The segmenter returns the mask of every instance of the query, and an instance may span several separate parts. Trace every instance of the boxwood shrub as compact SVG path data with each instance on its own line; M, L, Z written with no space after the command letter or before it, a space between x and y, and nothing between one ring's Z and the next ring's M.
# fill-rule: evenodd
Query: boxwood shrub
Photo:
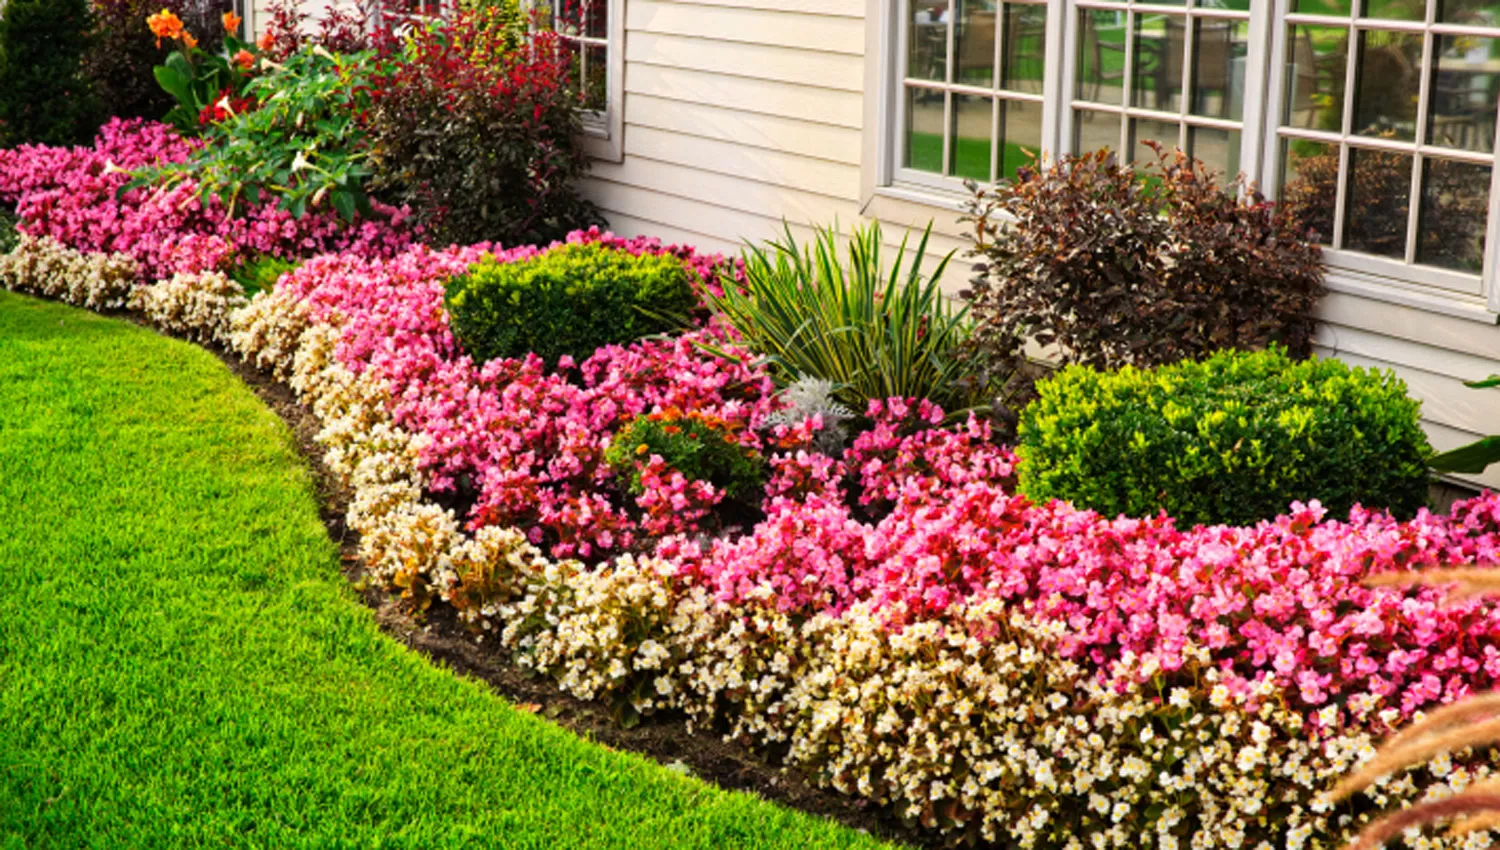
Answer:
M668 255L637 255L595 244L559 245L531 259L507 262L485 260L448 282L446 302L454 335L477 363L534 352L553 365L563 354L582 360L604 345L624 343L679 327L698 306L698 296L685 265Z
M1184 527L1199 523L1249 524L1285 511L1290 502L1317 499L1337 517L1357 503L1408 517L1425 503L1427 484L1425 461L1431 450L1418 423L1420 403L1407 397L1405 384L1389 372L1354 368L1334 359L1293 360L1276 348L1253 353L1223 351L1200 362L1186 361L1150 370L1127 367L1109 373L1076 364L1039 383L1037 400L1025 409L1019 429L1019 489L1033 500L1064 499L1107 515L1150 516L1164 510Z

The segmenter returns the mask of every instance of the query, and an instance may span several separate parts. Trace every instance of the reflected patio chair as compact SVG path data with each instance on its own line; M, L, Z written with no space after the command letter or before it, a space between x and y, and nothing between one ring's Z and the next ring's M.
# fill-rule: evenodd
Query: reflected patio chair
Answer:
M1092 15L1087 14L1083 16L1085 23L1083 38L1083 53L1091 63L1092 75L1089 81L1093 86L1088 99L1095 102L1100 102L1100 92L1105 82L1109 82L1123 88L1126 47L1123 29L1119 32L1119 41L1107 40L1101 37ZM1108 70L1114 62L1114 57L1118 57L1117 62L1118 70ZM1111 59L1111 64L1106 64L1106 57Z
M955 70L955 81L964 82L971 72L979 72L981 76L993 73L995 54L996 26L996 13L992 11L974 11L958 21L955 41L958 55Z
M1235 41L1233 25L1204 21L1199 26L1194 56L1192 88L1195 101L1191 106L1193 113L1225 118L1229 117L1236 82L1233 64L1245 44ZM1181 84L1188 29L1181 20L1169 19L1166 23L1166 34L1163 60L1158 63L1155 103L1158 109L1167 109L1167 95L1177 91ZM1205 103L1207 93L1217 94L1218 98L1217 108L1211 112Z

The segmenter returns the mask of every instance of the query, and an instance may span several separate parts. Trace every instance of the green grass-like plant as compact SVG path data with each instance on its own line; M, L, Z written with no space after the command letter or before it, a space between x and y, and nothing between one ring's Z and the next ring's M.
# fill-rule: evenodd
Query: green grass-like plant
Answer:
M834 824L673 773L635 755L607 751L500 699L478 681L456 676L385 636L341 576L338 553L319 519L315 491L286 427L210 353L122 321L0 292L0 593L0 848L269 847L282 848L876 848L879 842Z
M1345 515L1355 503L1408 517L1426 502L1429 445L1419 423L1420 403L1407 397L1405 384L1388 371L1357 369L1331 358L1293 362L1282 349L1273 349L1253 353L1224 351L1200 362L1187 361L1150 370L1126 367L1111 373L1076 364L1037 384L1038 398L1024 410L1019 430L1019 489L1034 500L1064 499L1107 515L1150 516L1164 510L1184 527L1198 523L1248 524L1283 513L1291 501L1319 499L1333 516Z
M535 352L551 365L566 354L581 362L605 345L623 344L680 327L700 303L687 269L680 261L668 255L637 255L596 244L562 244L530 259L508 262L484 260L447 283L446 303L455 337L477 363Z
M910 252L906 236L886 269L881 227L875 222L852 229L845 252L833 228L817 228L811 245L800 246L787 225L782 240L744 249L744 283L725 278L722 295L707 294L707 301L740 333L744 346L766 357L780 386L789 386L805 376L834 382L837 400L862 413L873 398L918 397L930 399L951 412L989 403L989 382L977 377L962 350L970 331L966 308L952 304L939 287L953 252L944 256L927 275L921 269L931 234L930 224Z

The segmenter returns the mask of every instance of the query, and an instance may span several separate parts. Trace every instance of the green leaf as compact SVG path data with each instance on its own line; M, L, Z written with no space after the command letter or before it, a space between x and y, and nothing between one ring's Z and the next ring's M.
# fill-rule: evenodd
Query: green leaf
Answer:
M176 99L180 105L190 102L193 96L191 89L191 78L169 64L165 66L157 66L153 69L153 73L161 88Z
M1500 460L1500 435L1492 435L1453 450L1438 454L1429 459L1429 466L1436 471L1448 473L1475 474L1483 472L1487 466Z
M351 223L356 219L356 203L351 193L344 191L336 191L329 194L332 204L341 217Z

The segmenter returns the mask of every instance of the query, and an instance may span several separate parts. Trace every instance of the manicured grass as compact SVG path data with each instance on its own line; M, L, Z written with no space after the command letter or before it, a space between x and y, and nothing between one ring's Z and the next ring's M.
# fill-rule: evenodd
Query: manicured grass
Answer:
M314 494L285 426L210 354L123 322L0 292L0 704L0 847L397 847L432 848L875 847L876 841L831 824L677 776L645 760L592 745L504 703L478 684L457 678L385 638L338 574L336 554L317 518Z

